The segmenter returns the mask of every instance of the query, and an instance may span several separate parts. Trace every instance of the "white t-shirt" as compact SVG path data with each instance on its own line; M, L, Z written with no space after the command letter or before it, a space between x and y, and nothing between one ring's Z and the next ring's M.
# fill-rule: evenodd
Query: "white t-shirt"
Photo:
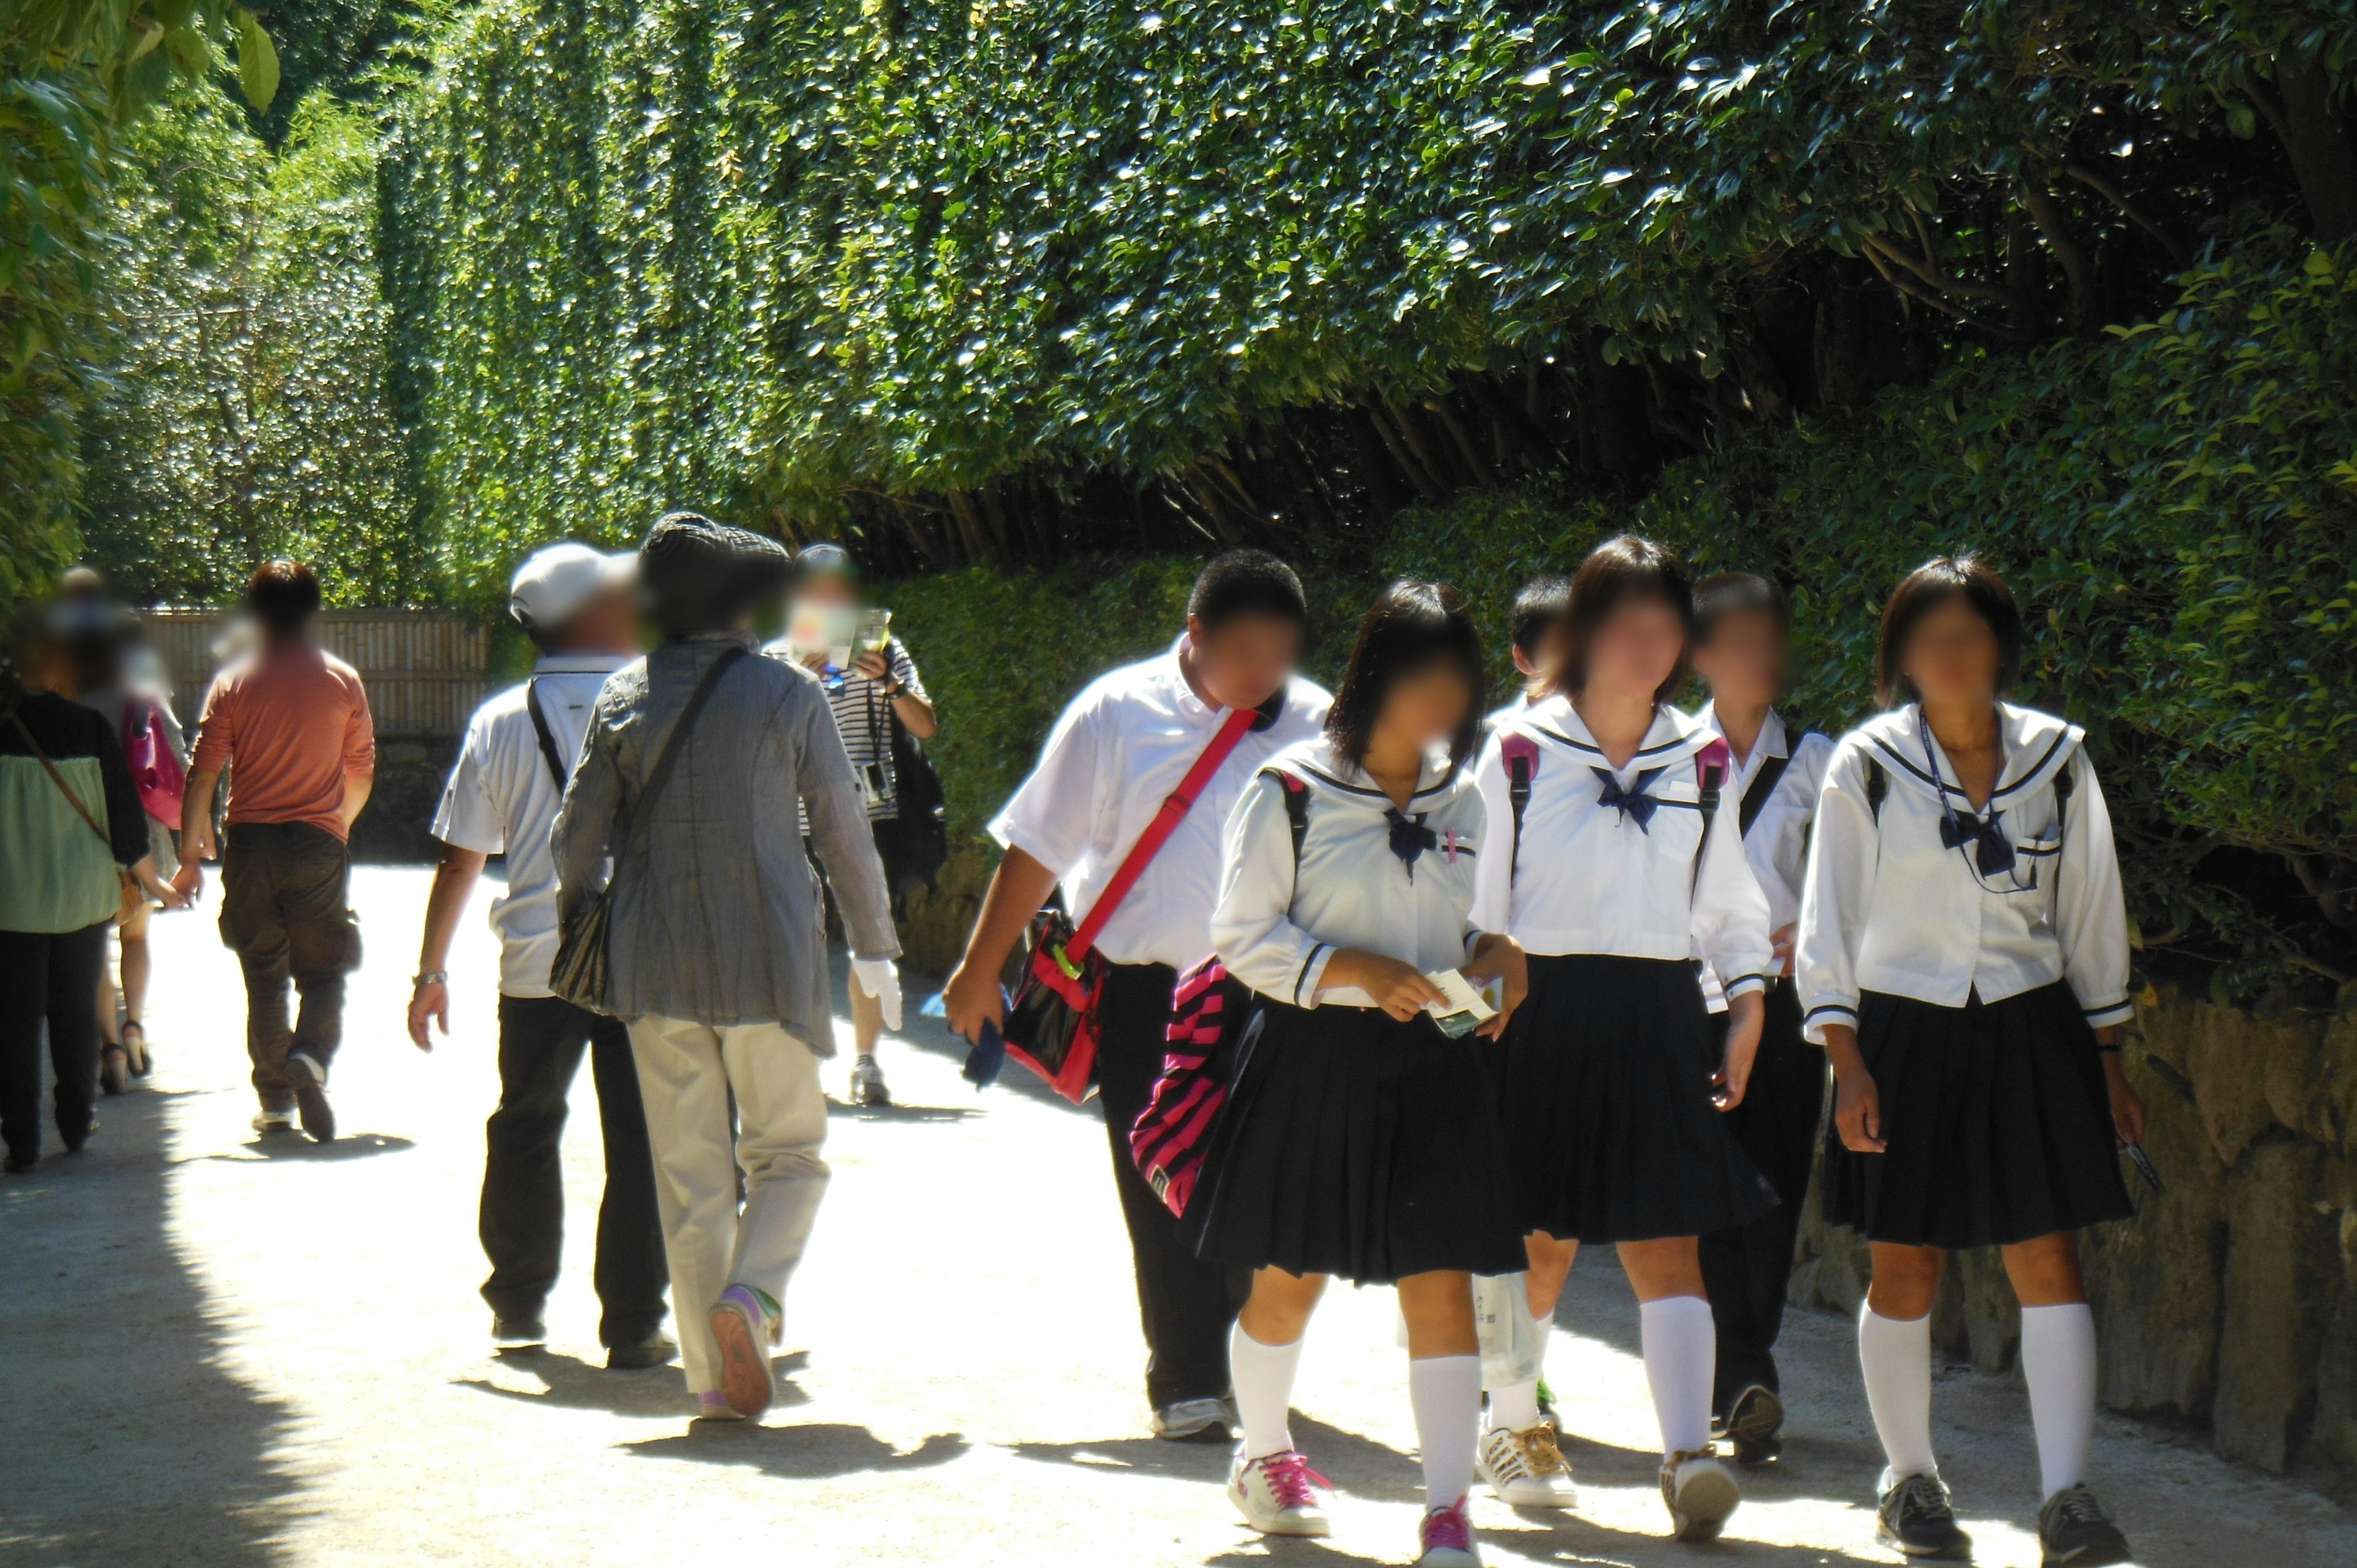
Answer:
M556 875L548 839L563 792L543 752L526 700L536 686L540 710L568 779L579 754L595 703L607 675L631 661L621 657L545 656L536 662L531 681L489 698L474 714L433 823L433 836L454 847L507 857L507 888L491 905L490 920L502 943L500 989L503 994L529 998L553 995L547 982L557 948Z
M1059 875L1074 923L1082 918L1129 849L1214 736L1227 714L1196 697L1179 666L1183 635L1167 653L1102 675L1073 700L1052 729L1037 767L989 826L1001 846L1018 847ZM1190 965L1211 951L1211 917L1218 897L1223 825L1258 771L1279 749L1319 734L1331 699L1322 688L1297 674L1288 684L1274 724L1243 737L1099 937L1096 949L1111 962Z

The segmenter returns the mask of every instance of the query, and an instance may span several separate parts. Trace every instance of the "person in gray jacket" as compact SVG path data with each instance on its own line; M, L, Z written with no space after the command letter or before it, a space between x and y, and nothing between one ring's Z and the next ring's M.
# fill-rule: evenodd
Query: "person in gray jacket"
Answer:
M662 645L607 679L552 832L561 929L570 929L604 886L612 855L606 1012L627 1020L645 1106L683 1367L705 1417L758 1417L775 1397L769 1351L780 1336L785 1282L803 1252L829 1175L821 1155L827 1119L817 1062L834 1052L820 895L797 828L799 797L850 938L856 984L880 1002L888 1027L899 1026L898 943L865 807L823 689L810 671L759 656L749 616L782 588L789 558L773 540L676 511L655 523L640 550L641 586ZM727 660L644 822L632 821L651 770L700 682ZM728 1100L734 1093L739 1122L732 1158Z

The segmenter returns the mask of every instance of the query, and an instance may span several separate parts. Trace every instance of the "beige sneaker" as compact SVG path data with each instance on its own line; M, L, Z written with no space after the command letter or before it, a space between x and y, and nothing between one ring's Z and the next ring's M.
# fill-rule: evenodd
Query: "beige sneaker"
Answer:
M1318 1495L1331 1488L1297 1451L1286 1450L1249 1460L1240 1451L1232 1459L1228 1492L1231 1500L1250 1526L1265 1534L1323 1538L1330 1533L1330 1523Z
M1675 1452L1666 1456L1660 1472L1661 1493L1674 1520L1673 1538L1682 1541L1706 1541L1716 1539L1740 1501L1740 1493L1733 1476L1717 1457L1713 1446L1699 1450Z
M1555 1427L1543 1422L1526 1429L1492 1428L1483 1434L1476 1458L1480 1476L1499 1500L1509 1506L1566 1509L1577 1506L1577 1494L1567 1462L1563 1458Z

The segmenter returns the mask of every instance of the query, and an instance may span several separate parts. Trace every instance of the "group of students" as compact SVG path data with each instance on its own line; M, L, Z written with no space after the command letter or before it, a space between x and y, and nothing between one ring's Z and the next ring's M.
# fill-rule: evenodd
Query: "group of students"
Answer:
M1772 1354L1802 1201L1822 1135L1825 1214L1871 1240L1875 1278L1858 1326L1867 1397L1886 1452L1877 1535L1910 1557L1968 1552L1931 1448L1929 1312L1950 1250L1996 1244L2023 1305L2022 1351L2043 1478L2039 1531L2048 1563L2125 1563L2128 1547L2084 1482L2096 1360L2073 1232L2131 1212L2115 1149L2142 1131L2115 1040L2130 1012L2126 913L2106 810L2076 725L2006 702L2021 660L2021 615L1998 576L1971 557L1934 559L1897 586L1879 629L1879 714L1835 744L1781 714L1787 606L1767 579L1727 574L1695 585L1669 551L1623 535L1517 603L1516 655L1525 698L1483 722L1484 654L1463 597L1435 583L1396 582L1369 609L1334 697L1294 672L1308 617L1298 578L1272 556L1234 552L1205 568L1170 651L1102 677L1071 703L993 830L1006 850L945 1000L952 1028L977 1041L1006 1017L999 977L1030 916L1060 884L1068 908L1086 910L1232 713L1257 713L1099 935L1098 1079L1134 1251L1157 1433L1236 1442L1227 1493L1249 1524L1270 1534L1326 1534L1328 1497L1287 1426L1304 1330L1329 1277L1397 1285L1426 1498L1416 1562L1430 1568L1478 1563L1466 1500L1477 1474L1510 1505L1569 1508L1575 1491L1542 1396L1540 1351L1501 1358L1477 1301L1547 1324L1580 1244L1614 1244L1641 1305L1642 1355L1662 1437L1661 1490L1678 1539L1715 1538L1740 1500L1717 1438L1739 1466L1776 1458L1783 1417ZM1211 952L1252 996L1191 1196L1175 1217L1132 1164L1127 1133L1154 1092L1177 975ZM1460 1038L1435 1021L1439 971L1499 990L1498 1015ZM1698 670L1714 700L1694 714L1671 704Z

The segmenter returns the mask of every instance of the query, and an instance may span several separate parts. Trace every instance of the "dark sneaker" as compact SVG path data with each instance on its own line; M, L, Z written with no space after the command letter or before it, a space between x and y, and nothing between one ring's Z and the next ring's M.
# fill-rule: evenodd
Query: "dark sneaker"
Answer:
M1964 1560L1970 1556L1971 1538L1957 1525L1947 1488L1935 1474L1919 1473L1900 1479L1880 1495L1878 1510L1877 1539L1879 1543L1912 1559Z
M874 1108L888 1107L892 1101L884 1076L872 1055L856 1058L850 1078L850 1092L852 1102L856 1106Z
M1752 1467L1770 1464L1781 1457L1781 1430L1786 1415L1777 1392L1757 1383L1745 1389L1735 1400L1723 1422L1723 1434L1732 1445L1734 1461L1740 1466Z
M294 1052L286 1059L285 1073L296 1100L296 1106L303 1130L322 1144L336 1138L336 1119L328 1097L325 1069L307 1055Z
M2043 1564L2086 1568L2130 1563L2132 1554L2127 1541L2087 1486L2080 1483L2057 1493L2042 1506L2040 1516L2040 1536Z
M544 1321L537 1317L513 1317L495 1316L490 1333L496 1349L502 1350L543 1348L546 1345L548 1335Z
M668 1337L657 1332L639 1341L608 1348L607 1366L610 1371L641 1370L667 1365L677 1354L677 1346Z

